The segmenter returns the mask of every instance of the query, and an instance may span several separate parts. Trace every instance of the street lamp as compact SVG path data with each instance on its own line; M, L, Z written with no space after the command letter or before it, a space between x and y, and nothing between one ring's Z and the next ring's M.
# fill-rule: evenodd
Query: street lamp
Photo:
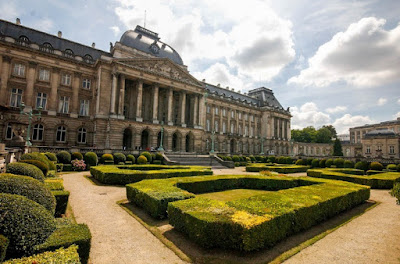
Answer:
M264 137L261 137L261 150L260 155L264 155L264 146L263 145L264 141Z
M161 152L164 152L163 144L163 140L164 126L164 121L161 121L161 132L160 145L158 149L157 150Z
M32 143L30 141L30 132L32 120L32 117L37 116L40 120L41 116L42 107L40 106L37 108L38 112L37 114L34 114L32 108L30 111L26 112L24 112L25 104L22 102L21 101L20 108L20 115L24 115L28 116L28 126L26 138L26 144L28 147L32 146Z

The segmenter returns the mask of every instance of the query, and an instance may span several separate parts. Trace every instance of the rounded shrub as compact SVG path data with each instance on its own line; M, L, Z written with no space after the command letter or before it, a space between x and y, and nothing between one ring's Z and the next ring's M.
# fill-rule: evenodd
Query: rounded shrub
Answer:
M103 154L101 158L102 163L104 163L106 161L113 161L114 159L112 154L106 154L108 153L104 154Z
M355 169L357 169L367 171L369 167L368 163L364 161L360 161L355 164Z
M83 160L83 155L79 152L75 152L71 154L71 160L77 160L75 159L79 160Z
M40 169L33 165L25 163L17 162L13 162L15 163L11 163L7 164L6 168L6 172L13 174L28 176L40 181L43 182L45 177L43 173Z
M20 160L38 160L48 165L48 170L56 170L56 166L55 166L54 162L48 159L46 155L41 153L35 152L31 152L33 153L26 153L21 156Z
M21 195L0 193L0 215L2 216L0 222L0 233L9 239L9 245L7 251L7 258L14 258L32 254L35 246L44 243L46 239L50 236L56 228L55 220L52 214L41 205Z
M287 156L286 158L285 156L285 163L288 164L293 164L293 159L292 158Z
M325 168L326 166L326 159L321 159L319 162L319 167L321 168Z
M251 158L249 157L245 157L246 161L247 162L251 162Z
M147 159L144 155L140 155L137 160L137 163L140 164L147 164Z
M115 164L119 164L121 162L125 163L126 159L126 156L122 153L114 153L113 156L114 162Z
M396 171L397 169L396 165L394 164L391 164L387 165L386 169L389 170Z
M61 151L56 154L56 155L59 163L66 164L71 164L71 154L69 152L65 151Z
M142 152L141 155L145 156L147 160L147 162L151 163L152 161L152 157L150 153L146 151L144 152Z
M240 157L236 155L233 155L232 157L232 161L236 162L240 162Z
M295 164L296 165L306 165L306 161L303 159L298 159Z
M87 166L88 164L89 168L91 166L96 166L98 162L98 158L96 153L92 152L86 152L84 156L84 160Z
M54 215L56 205L56 201L54 196L48 188L42 183L30 177L26 176L16 175L4 173L5 174L0 174L0 193L18 194L27 198L34 201L43 206Z
M50 152L46 152L45 154L48 159L53 162L57 162L57 158L56 155Z
M268 156L267 162L275 163L276 161L276 157L274 156Z
M313 159L311 166L313 168L319 167L319 160L317 159Z
M133 165L134 163L135 165L135 159L134 155L130 154L126 156L126 161L131 161Z
M23 163L31 164L35 166L41 170L45 176L47 175L49 170L49 166L43 162L38 160L21 160L22 164Z
M381 163L377 162L371 162L370 167L371 170L375 170L382 171L383 169L383 165Z
M344 168L354 168L354 162L353 162L349 160L345 160L344 163Z
M159 161L163 160L163 155L162 154L158 152L157 154L156 152L156 160L161 160Z
M327 159L325 163L326 167L326 168L330 168L333 164L333 159Z
M311 166L313 159L314 158L307 158L306 161L306 165L310 165Z
M285 164L286 162L285 157L281 156L277 158L277 163L280 164Z
M256 160L256 158L252 155L249 156L249 157L252 162L255 162Z
M242 162L246 161L246 157L244 156L239 156L241 162Z
M226 159L228 161L232 161L232 157L231 156L227 156Z
M346 161L342 158L336 158L335 160L334 158L333 165L334 165L338 168L343 168L344 164L344 161Z
M153 152L151 155L153 163L156 159L156 156Z

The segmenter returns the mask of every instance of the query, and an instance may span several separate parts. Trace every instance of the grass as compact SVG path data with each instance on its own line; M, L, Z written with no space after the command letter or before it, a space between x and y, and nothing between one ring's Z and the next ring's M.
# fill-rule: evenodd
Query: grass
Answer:
M230 201L248 198L259 195L265 194L269 192L269 191L262 190L244 189L232 189L234 190L229 190L218 192L207 193L201 194L197 194L196 197L200 197L207 198L220 201Z

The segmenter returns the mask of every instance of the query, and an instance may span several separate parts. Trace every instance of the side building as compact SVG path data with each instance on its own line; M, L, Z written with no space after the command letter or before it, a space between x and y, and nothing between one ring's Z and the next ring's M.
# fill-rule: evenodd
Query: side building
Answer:
M34 117L32 124L31 143L41 150L52 148L104 151L135 151L140 149L157 148L161 142L161 133L164 150L173 152L208 153L214 144L215 152L228 153L258 154L262 151L269 154L284 155L290 154L290 111L283 108L270 89L263 87L252 90L245 94L198 80L191 75L179 54L170 46L160 40L158 34L140 26L125 32L119 41L110 44L110 51L97 50L94 45L88 46L63 38L61 32L56 36L23 26L18 22L14 24L0 19L0 111L0 140L8 143L14 136L17 124L28 124L27 116L20 116L20 106L23 101L26 110L37 114L39 106L43 108L41 119Z

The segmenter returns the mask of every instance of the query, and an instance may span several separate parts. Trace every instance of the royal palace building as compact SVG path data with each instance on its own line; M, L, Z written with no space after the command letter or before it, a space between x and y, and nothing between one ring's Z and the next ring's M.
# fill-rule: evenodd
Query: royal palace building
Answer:
M139 26L134 30L126 31L115 44L110 43L110 51L103 51L95 48L95 44L88 46L63 38L61 32L56 36L23 26L18 19L14 24L0 19L0 141L10 142L14 136L16 124L28 124L28 116L19 114L22 101L25 106L24 111L38 114L41 107L41 117L32 116L31 141L35 147L48 147L108 150L127 150L132 151L158 147L162 140L165 151L178 152L207 153L210 149L213 141L215 152L232 153L255 154L262 152L273 154L290 154L290 111L282 107L270 89L262 87L252 90L245 94L198 80L189 73L180 56L172 47L160 40L158 34Z

